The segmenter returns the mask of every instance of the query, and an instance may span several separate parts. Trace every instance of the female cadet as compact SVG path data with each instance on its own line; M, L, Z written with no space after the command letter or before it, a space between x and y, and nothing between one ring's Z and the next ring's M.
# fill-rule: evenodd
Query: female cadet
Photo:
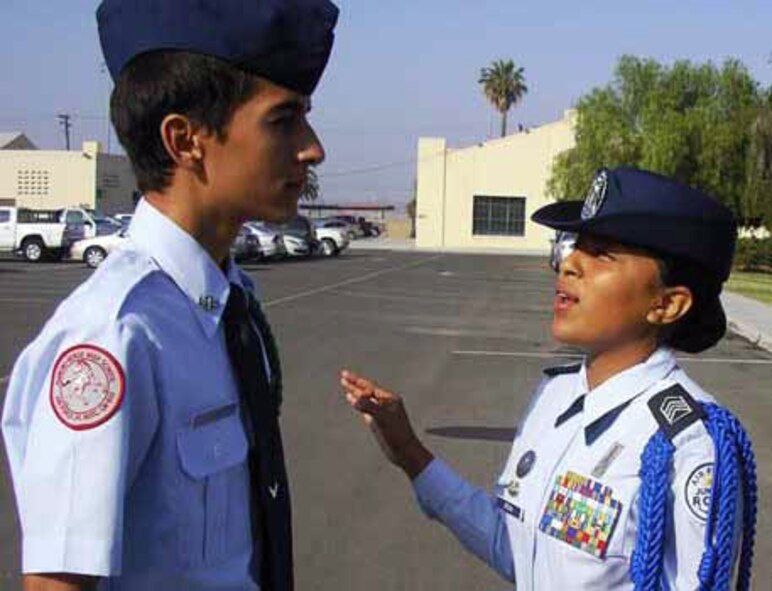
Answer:
M559 231L552 262L558 273L553 309L552 333L557 340L583 349L583 363L547 369L519 428L508 460L492 494L470 484L424 447L413 431L399 396L347 370L340 379L350 404L364 416L390 460L410 476L423 511L446 525L468 549L521 589L727 589L739 563L738 588L749 587L756 504L755 466L749 441L739 422L686 375L672 351L700 352L714 345L726 331L726 321L718 296L729 273L737 232L729 210L703 193L659 175L629 167L599 171L585 202L562 202L537 210L533 220Z

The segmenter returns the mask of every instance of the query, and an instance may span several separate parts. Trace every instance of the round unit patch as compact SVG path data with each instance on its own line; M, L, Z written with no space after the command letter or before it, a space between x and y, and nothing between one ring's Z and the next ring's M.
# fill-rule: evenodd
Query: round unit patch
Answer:
M522 478L526 476L532 469L536 459L536 453L532 450L528 450L530 451L525 452L518 462L516 469L516 474L518 478Z
M687 479L684 490L685 500L687 506L694 516L704 522L708 518L710 506L713 478L714 463L705 463L694 469Z
M107 421L120 407L124 395L125 385L124 372L120 364L109 352L92 345L78 345L63 352L56 361L52 374L50 396L51 403L56 416L67 426L76 430L83 430L93 428Z

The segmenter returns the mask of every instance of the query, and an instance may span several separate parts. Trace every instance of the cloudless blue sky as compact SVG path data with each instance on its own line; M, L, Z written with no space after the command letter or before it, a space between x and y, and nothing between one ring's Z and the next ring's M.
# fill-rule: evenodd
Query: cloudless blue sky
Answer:
M668 62L681 58L719 63L728 57L740 58L763 85L772 84L772 2L759 0L640 0L636 2L604 0L577 2L573 0L338 0L341 12L333 58L315 96L312 117L329 155L319 171L324 202L405 202L412 196L417 138L423 135L447 137L451 147L476 143L498 133L499 118L483 97L477 84L480 68L499 58L510 58L524 67L529 91L522 104L510 113L510 130L520 122L532 126L559 118L584 92L610 81L618 56L627 53ZM22 130L42 148L62 149L65 139L55 115L62 112L73 114L73 146L88 138L108 142L107 106L111 83L103 69L94 16L97 0L0 0L0 131ZM112 151L119 149L112 134Z

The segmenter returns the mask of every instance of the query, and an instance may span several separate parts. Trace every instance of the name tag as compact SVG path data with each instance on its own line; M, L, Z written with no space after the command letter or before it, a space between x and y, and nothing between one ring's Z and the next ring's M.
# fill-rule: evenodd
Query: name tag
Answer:
M498 496L497 500L497 504L498 508L504 511L516 519L523 521L524 519L524 512L521 508L506 500Z
M613 498L613 489L591 479L572 472L568 472L557 477L543 515L539 523L539 530L598 558L604 558L622 508L622 503Z

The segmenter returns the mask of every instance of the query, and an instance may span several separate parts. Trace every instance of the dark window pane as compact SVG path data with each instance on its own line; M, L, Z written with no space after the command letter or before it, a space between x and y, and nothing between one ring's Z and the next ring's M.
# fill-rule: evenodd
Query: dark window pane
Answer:
M523 236L525 231L525 197L505 197L475 196L473 207L473 235L500 235Z

